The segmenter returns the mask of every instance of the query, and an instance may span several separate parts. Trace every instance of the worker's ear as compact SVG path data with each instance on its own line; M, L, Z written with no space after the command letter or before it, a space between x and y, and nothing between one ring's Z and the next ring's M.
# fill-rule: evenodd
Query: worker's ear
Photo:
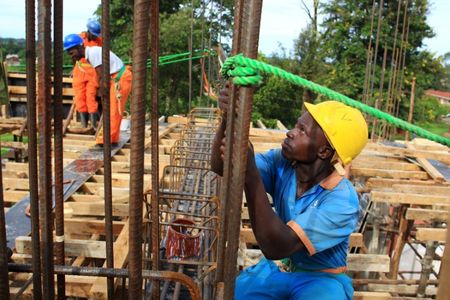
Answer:
M323 160L331 159L332 158L334 154L334 150L332 149L330 145L323 145L319 147L318 152L318 157Z

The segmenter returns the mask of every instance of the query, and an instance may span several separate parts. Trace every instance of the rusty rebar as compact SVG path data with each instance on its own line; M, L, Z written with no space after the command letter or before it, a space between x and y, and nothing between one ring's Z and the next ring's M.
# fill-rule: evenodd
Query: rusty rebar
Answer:
M31 224L32 245L33 287L33 298L38 300L42 298L41 264L40 253L39 218L38 190L37 139L36 116L36 28L35 1L25 1L26 9L26 46L27 98L27 116L28 138L28 164L29 180L30 202Z
M85 276L103 277L112 278L116 277L121 278L125 278L129 277L129 269L100 268L96 267L56 266L55 267L55 273L59 274ZM167 271L154 271L144 270L142 273L142 277L148 279L162 281L169 280L179 282L187 287L192 300L196 300L200 299L200 292L198 286L193 280L193 279L182 273ZM7 266L11 272L32 272L31 264L19 264L11 263Z
M53 54L54 60L53 64L54 88L53 106L54 126L54 173L55 189L54 193L55 201L55 263L60 265L64 265L65 252L64 251L64 216L63 181L63 123L63 104L62 99L63 95L62 91L63 67L63 21L63 1L54 1L54 12L53 33L54 49ZM64 274L57 274L57 299L65 299L65 278Z
M111 136L110 97L110 86L111 82L110 67L110 30L109 26L110 14L110 1L106 0L101 0L102 10L102 37L103 41L102 52L102 81L101 79L103 118L103 143L104 165L104 190L105 212L105 224L106 256L106 264L108 268L114 268L114 247L112 215L112 177L111 154ZM113 299L114 295L114 278L107 278L107 285L108 299Z
M51 141L51 65L51 0L38 0L38 86L37 97L39 120L39 133L40 137L39 142L39 171L40 191L39 195L41 235L41 247L43 287L43 298L51 300L54 299L54 284L53 228L52 199Z
M9 293L9 289L8 266L8 257L6 233L4 204L3 185L2 170L0 166L0 269L1 267L0 274L0 295L4 296L8 300L10 295ZM0 154L0 162L1 160L1 152Z
M235 279L237 272L236 264L239 241L241 210L247 160L249 133L251 119L253 88L241 88L239 91L239 96L235 93L231 94L233 98L231 102L239 101L237 108L237 114L234 127L235 130L231 136L227 137L233 145L231 157L233 163L232 166L230 182L223 182L223 184L231 186L229 197L226 199L228 203L227 208L227 245L225 251L224 282L224 299L233 299L234 295ZM262 0L245 1L241 14L242 32L239 53L243 53L249 57L256 58L257 54L262 6ZM235 111L228 111L232 114Z
M230 191L230 187L229 183L231 179L232 163L231 156L232 158L233 144L230 139L234 131L234 126L237 88L232 86L231 94L234 95L230 100L228 111L226 118L226 127L225 131L226 145L224 153L223 172L223 176L219 194L220 202L219 237L218 246L217 261L216 284L224 281L225 252L228 239L227 233L228 221L227 215L228 211L227 205ZM236 0L235 3L234 26L233 33L233 42L232 55L235 55L239 53L241 40L242 26L242 12L244 4L244 0Z
M150 0L136 0L134 4L133 47L133 77L132 90L131 113L131 145L130 168L130 184L129 227L129 259L128 268L130 273L128 289L128 299L142 299L142 235L143 197L144 154L146 99L147 67L146 67L148 52L148 40Z
M159 71L157 63L152 63L151 90L152 90L151 127L151 164L152 183L151 202L151 214L152 224L151 228L152 242L152 255L153 259L152 264L152 270L155 271L159 270L160 259L159 254L159 159L159 132L158 115L159 89L158 85ZM159 0L152 0L150 13L151 21L151 62L159 62ZM153 285L154 299L159 298L159 282L154 280Z

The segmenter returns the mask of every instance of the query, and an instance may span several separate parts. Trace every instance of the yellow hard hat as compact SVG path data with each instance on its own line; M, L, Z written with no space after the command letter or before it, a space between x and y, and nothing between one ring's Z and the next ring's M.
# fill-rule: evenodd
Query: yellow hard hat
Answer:
M360 111L337 101L327 101L315 105L310 103L304 103L305 107L322 129L331 145L336 151L338 156L343 164L346 165L350 163L362 150L366 145L368 137L368 128L365 120Z

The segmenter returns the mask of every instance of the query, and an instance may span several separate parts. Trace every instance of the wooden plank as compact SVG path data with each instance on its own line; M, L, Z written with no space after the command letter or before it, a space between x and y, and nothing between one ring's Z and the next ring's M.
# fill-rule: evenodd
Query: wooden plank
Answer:
M446 196L450 194L450 186L433 186L435 185L425 187L424 189L424 186L416 185L412 185L406 184L402 185L398 184L395 184L391 186L390 190L398 192L407 193L412 193L430 195L435 195Z
M106 230L105 229L105 220L88 220L80 218L68 218L64 220L64 229L65 233L70 234L74 233L81 234L87 234L85 235L96 234L105 235ZM113 234L116 235L120 234L125 222L115 221L113 223Z
M21 79L25 79L27 78L27 74L23 73L20 73L8 72L7 77L12 79L15 78ZM72 83L73 81L73 77L63 76L63 83ZM53 81L53 75L51 78L51 81Z
M395 184L419 185L422 186L429 186L433 185L438 186L450 186L446 183L439 184L432 180L409 180L401 179L381 178L369 178L366 183L366 187L371 188L375 188L390 187Z
M9 190L5 190L3 191L5 202L8 202L15 203L21 200L25 197L29 195L29 192L27 191L19 191L15 190L13 191Z
M432 178L436 181L439 182L443 182L446 180L442 174L432 165L431 164L427 159L423 158L416 158L417 161L421 166L429 175Z
M386 192L380 191L371 191L371 200L375 202L383 202L393 204L407 204L430 205L450 205L450 197L446 196L426 195L421 194L405 193Z
M64 210L65 215L72 216L76 215L81 216L104 216L104 203L102 202L93 203L73 202L66 202L64 207L65 211ZM113 203L112 212L113 216L124 217L128 216L129 212L129 204L121 204Z
M447 151L434 151L414 150L403 148L394 147L377 144L369 143L363 151L363 152L368 150L380 152L381 154L385 153L390 155L394 155L404 157L406 156L428 158L438 160L444 163L450 164L450 153L447 147Z
M444 243L446 242L446 235L447 229L433 228L417 228L416 236L416 240L425 241L436 241Z
M411 220L419 220L428 221L435 222L433 221L440 222L445 222L448 220L449 212L450 211L442 210L425 209L421 208L408 208L406 214L406 219Z
M373 161L365 160L354 160L352 163L352 169L355 168L359 168L382 169L388 170L411 171L421 171L420 167L414 164L406 162L393 162L377 160L371 160Z
M369 291L380 292L386 292L399 294L406 295L416 295L417 291L418 285L400 285L378 284L368 284L368 289ZM425 292L426 295L436 295L437 291L437 287L433 286L427 286Z
M64 244L66 256L83 256L93 258L98 258L105 259L106 255L105 241L82 240L76 239L66 239ZM16 253L31 254L32 251L31 246L31 237L25 236L20 236L16 238Z
M347 258L348 270L351 271L359 271L380 272L389 272L390 268L390 259L388 255L366 254L348 254Z
M359 291L355 291L354 294L354 300L391 300L392 298L391 294L390 294L386 292L371 292Z
M429 178L427 173L423 171L409 171L395 170L385 169L365 168L351 167L351 176L375 177L379 177L399 179L422 179L424 180Z
M128 258L128 242L129 226L129 222L127 221L124 226L114 245L114 268L123 268ZM98 277L94 282L89 295L89 299L107 299L107 282L106 278ZM115 280L115 288L119 284L119 280L117 277ZM106 261L103 266L106 267Z
M429 174L431 178L438 182L445 182L445 178L426 158L418 157L416 159L420 166ZM415 145L411 143L407 143L407 148L413 150L417 150ZM446 148L444 147L445 148L441 150L443 150Z
M29 179L11 178L3 178L3 187L4 189L13 190L17 190L28 191L29 189Z
M27 93L27 87L25 86L19 86L9 85L8 88L8 92L11 94L15 94L26 95ZM68 96L72 97L74 96L74 92L73 88L71 88L63 87L62 93L63 91L63 96ZM51 87L51 94L52 96L54 91Z

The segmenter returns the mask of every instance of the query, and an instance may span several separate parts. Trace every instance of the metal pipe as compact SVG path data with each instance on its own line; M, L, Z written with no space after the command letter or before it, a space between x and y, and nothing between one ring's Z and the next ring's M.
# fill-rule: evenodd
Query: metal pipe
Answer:
M55 201L55 263L60 265L64 265L65 254L64 247L64 216L63 181L63 123L63 106L62 99L63 95L62 91L63 65L63 12L63 1L54 1L54 20L53 24L54 32L54 52L54 61L53 65L54 85L53 111L54 119L54 173L55 189L54 193ZM57 277L57 299L65 299L65 275L60 273Z
M129 217L129 261L128 266L130 273L128 289L128 299L142 299L142 254L143 200L144 150L145 130L146 96L147 70L146 66L147 60L150 0L136 0L134 4L133 47L133 80L132 85L131 118L131 131L130 176L130 194Z
M110 5L110 1L106 0L102 0L102 36L103 40L102 53L102 78L101 85L102 91L103 127L103 144L104 166L104 188L105 210L105 222L106 258L106 264L109 269L114 267L113 233L112 214L112 183L111 148L111 139L110 116L110 60L110 30L109 25ZM107 287L108 299L113 299L114 295L114 278L107 278Z
M32 243L33 289L33 298L38 300L42 298L41 266L40 253L39 218L38 190L37 153L36 102L36 30L35 1L25 1L26 9L26 46L27 96L27 116L28 138L28 164L30 200L31 226Z
M116 277L121 278L125 278L129 277L129 269L104 268L92 267L59 266L55 266L55 274L75 275L84 276L105 277L112 278ZM162 281L169 280L179 282L187 287L192 300L196 300L200 299L200 292L198 286L193 280L193 279L184 274L171 271L153 271L145 270L141 273L143 278L148 279ZM7 265L10 272L32 272L32 268L30 264L19 264L11 263Z
M39 202L40 206L41 244L41 251L43 276L43 298L51 300L54 299L53 238L52 192L51 148L51 81L51 0L38 0L38 86L37 97L39 120L39 161L40 200Z
M151 157L152 181L151 214L152 224L151 228L152 240L152 255L153 259L152 264L152 270L155 271L159 270L160 259L159 254L159 160L159 143L158 104L159 100L158 81L158 63L152 63L152 74L151 78L152 90L151 128ZM159 0L152 0L151 5L151 26L152 30L151 35L151 62L159 62ZM153 283L154 299L157 299L159 295L159 282L155 281Z
M7 245L5 220L4 201L3 186L2 169L0 166L0 269L1 267L0 274L0 295L6 299L10 299L9 289L8 266L8 256ZM1 160L1 153L0 155L0 162Z

